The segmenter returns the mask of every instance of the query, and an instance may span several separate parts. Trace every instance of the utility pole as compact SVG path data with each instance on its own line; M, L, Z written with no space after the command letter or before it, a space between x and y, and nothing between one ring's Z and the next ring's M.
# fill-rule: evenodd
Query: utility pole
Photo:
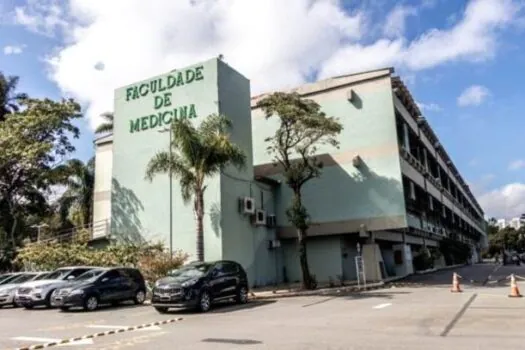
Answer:
M168 175L169 177L169 243L170 261L173 257L173 204L172 197L173 187L172 168L170 163ZM172 151L172 137L171 126L158 131L162 133L168 132L169 138L169 156L170 162L173 156Z

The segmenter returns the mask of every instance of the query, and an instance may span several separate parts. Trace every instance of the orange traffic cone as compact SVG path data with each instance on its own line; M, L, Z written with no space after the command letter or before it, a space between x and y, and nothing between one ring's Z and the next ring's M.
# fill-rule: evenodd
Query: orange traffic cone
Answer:
M458 274L454 272L453 275L452 285L451 292L455 293L459 293L462 292L459 281L459 276Z
M511 274L511 293L510 291L509 297L522 297L522 295L520 293L514 274Z

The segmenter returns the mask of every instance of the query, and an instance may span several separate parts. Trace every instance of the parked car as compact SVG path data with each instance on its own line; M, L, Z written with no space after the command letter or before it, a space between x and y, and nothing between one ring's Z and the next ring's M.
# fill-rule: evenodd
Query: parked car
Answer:
M82 307L86 310L91 311L97 309L100 304L111 304L115 305L124 301L132 301L136 304L143 304L146 298L146 284L143 276L140 271L134 268L99 268L91 270L85 273L69 283L66 287L60 289L52 296L52 305L60 307L63 310L67 310L72 307Z
M19 273L8 273L1 276L0 281L0 286L8 283L12 280L21 275L23 273L17 272Z
M197 262L186 265L171 272L168 276L157 281L154 285L152 299L152 305L159 313L165 313L170 308L190 308L195 307L204 312L208 311L211 307L213 303L230 299L235 299L237 303L246 303L248 300L248 281L246 272L240 264L232 261L217 261L215 262Z
M70 281L96 267L85 266L87 267L66 267L58 269L52 272L43 279L42 280L27 282L20 285L15 295L15 302L27 309L31 309L36 306L42 306L51 307L51 296L54 291L66 285Z
M15 300L15 294L18 288L22 283L36 280L41 279L47 276L50 272L29 272L25 273L20 273L17 277L13 279L8 283L0 286L0 308L4 306L8 306L10 305L15 307L19 306Z

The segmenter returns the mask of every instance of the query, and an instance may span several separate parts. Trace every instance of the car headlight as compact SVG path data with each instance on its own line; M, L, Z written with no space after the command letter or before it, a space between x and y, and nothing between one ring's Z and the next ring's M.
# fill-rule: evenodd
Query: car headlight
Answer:
M80 295L84 294L84 291L82 290L72 290L70 293L70 295Z
M42 288L36 288L33 290L33 294L42 294L42 290L43 292Z
M194 280L187 281L183 283L182 282L182 287L184 287L184 288L192 286L197 283L198 279L192 279Z

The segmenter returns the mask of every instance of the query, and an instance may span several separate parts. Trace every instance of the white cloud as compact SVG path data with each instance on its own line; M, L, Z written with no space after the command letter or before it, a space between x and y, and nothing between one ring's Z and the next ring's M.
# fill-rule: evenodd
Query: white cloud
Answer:
M3 53L6 55L17 55L22 53L25 47L25 45L8 45L3 48Z
M488 88L478 85L472 85L464 90L460 95L457 100L458 105L462 107L471 106L477 106L481 104L486 98L490 96L490 92Z
M56 31L65 35L65 44L50 54L49 61L51 79L67 94L88 105L87 115L94 127L98 122L100 113L111 109L114 88L156 74L222 54L227 62L249 78L252 84L252 93L294 86L302 83L314 72L319 72L319 78L393 65L409 74L452 61L480 61L494 57L498 30L512 23L517 11L516 0L471 0L460 20L451 28L429 30L412 41L403 37L381 38L371 42L366 25L370 21L364 12L346 10L341 0L289 0L284 7L281 0L200 0L184 1L162 0L67 0L29 0L28 6L16 8L15 15L17 21L31 30L49 35Z
M525 183L511 183L485 193L478 197L478 201L489 217L505 218L516 217L525 212Z
M417 10L415 7L399 5L396 5L392 11L388 15L385 22L383 29L383 34L388 37L399 37L404 35L405 31L407 17L417 15Z
M428 103L428 104L417 102L418 107L423 111L430 112L439 112L443 110L442 107L435 103Z
M525 168L525 160L519 159L520 160L516 160L510 163L508 169L511 170L518 170L524 168Z

